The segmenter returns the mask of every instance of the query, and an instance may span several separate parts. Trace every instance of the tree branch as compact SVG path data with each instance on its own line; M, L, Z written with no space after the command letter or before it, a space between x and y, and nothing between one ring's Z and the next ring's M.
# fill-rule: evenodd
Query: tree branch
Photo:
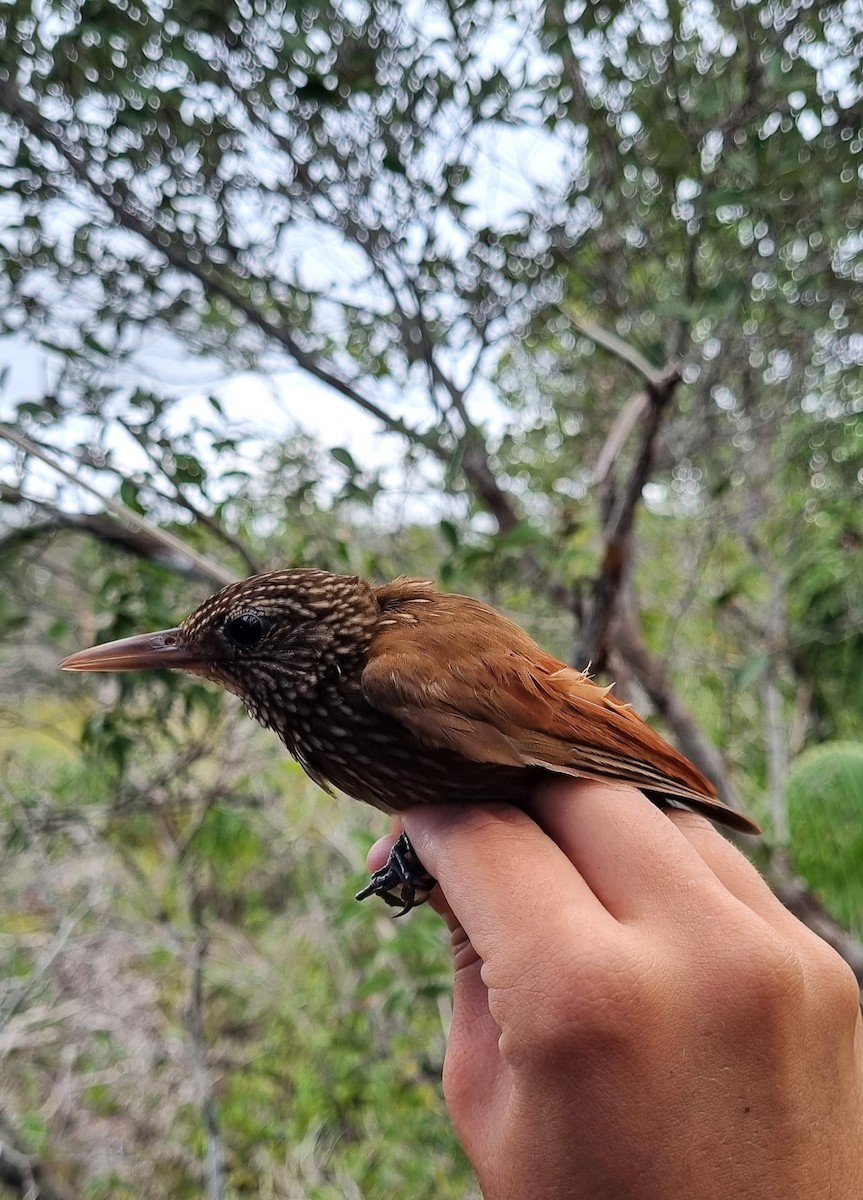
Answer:
M582 631L575 661L605 664L611 646L628 667L670 729L683 752L713 781L722 800L732 808L740 805L721 754L701 730L697 722L674 689L660 662L651 656L640 635L633 603L626 592L631 568L632 536L636 511L653 468L661 423L682 376L676 367L664 372L659 383L648 383L644 404L635 396L623 410L620 428L609 435L602 479L598 491L604 547L600 571L592 586L590 599L582 613ZM614 465L626 442L622 432L633 425L639 412L643 417L638 445L626 479L618 495L615 489Z
M649 405L649 395L644 389L634 393L615 419L597 458L594 470L594 483L601 488L605 487L613 469L631 432Z
M166 481L171 490L171 495L164 498L184 509L199 522L239 556L250 574L256 574L261 571L261 567L244 543L230 533L220 522L194 504L180 487L154 451L152 444L126 420L121 417L117 421L147 456L153 466ZM164 495L156 489L161 498Z
M656 369L640 351L613 332L579 315L571 306L566 306L566 312L575 327L585 336L640 374L650 386L659 387L663 385L669 374L668 369Z
M680 371L674 368L662 375L658 383L649 383L646 394L646 405L629 402L627 408L636 415L641 411L643 418L639 444L625 482L618 495L615 489L614 469L616 458L623 449L624 439L617 434L613 441L614 456L606 453L602 481L598 494L602 526L603 554L599 573L592 584L590 598L582 607L582 627L574 662L602 664L606 657L609 627L620 604L622 590L630 568L632 532L637 508L653 468L659 431L667 408L681 379ZM627 424L631 427L635 417L627 417Z
M46 1179L44 1166L37 1157L26 1153L17 1148L17 1135L5 1117L0 1114L0 1184L24 1200L70 1200L70 1195L65 1189L61 1191Z
M630 606L621 606L615 614L609 639L614 645L616 652L625 659L634 676L655 709L672 732L681 750L716 786L720 799L731 807L739 807L739 800L731 783L729 773L719 750L704 734L694 716L676 691L662 664L649 652L639 633L634 615Z
M51 510L52 514L49 518L14 529L0 538L0 556L11 555L27 544L51 537L64 531L91 536L106 545L116 547L145 560L162 564L176 571L179 566L176 555L167 555L162 544L144 534L125 529L110 517L100 514L68 514ZM211 582L212 578L209 573L204 574L190 564L189 572ZM43 508L48 508L43 502L32 500L22 495L22 500Z
M501 533L510 533L522 522L511 496L502 489L491 467L487 450L481 438L469 432L466 436L461 462L462 471L472 490L483 506L494 518Z
M43 117L37 106L23 98L10 79L0 81L0 100L31 134L49 143L62 157L79 181L108 205L115 223L139 236L180 271L198 280L211 293L222 297L255 327L283 347L300 367L342 395L378 421L391 432L398 433L414 444L421 445L441 461L448 461L449 453L432 435L413 428L366 397L349 382L323 366L316 357L303 349L292 335L285 324L272 321L249 300L223 279L214 265L206 261L206 247L199 246L202 262L194 262L177 239L158 227L150 214L143 214L121 181L99 183L92 178L84 154L63 136L62 127Z
M112 514L170 552L170 557L174 559L179 556L193 564L200 574L221 586L236 581L237 576L222 565L196 551L169 532L160 528L120 503L104 496L95 488L78 477L26 436L6 425L0 424L0 437L10 442L27 454L38 459L72 484L93 496Z

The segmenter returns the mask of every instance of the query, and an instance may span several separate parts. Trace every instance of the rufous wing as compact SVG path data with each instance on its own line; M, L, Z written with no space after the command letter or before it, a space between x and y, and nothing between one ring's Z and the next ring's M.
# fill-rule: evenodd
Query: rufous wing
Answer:
M453 750L471 761L537 768L584 778L625 782L646 791L652 798L688 806L730 827L748 833L760 832L754 822L720 802L711 783L688 761L607 688L546 654L518 627L477 601L468 601L484 614L492 614L496 621L469 622L470 636L460 635L459 622L444 607L414 622L393 618L376 639L360 682L367 701L400 721L425 745ZM438 601L467 600L438 594Z

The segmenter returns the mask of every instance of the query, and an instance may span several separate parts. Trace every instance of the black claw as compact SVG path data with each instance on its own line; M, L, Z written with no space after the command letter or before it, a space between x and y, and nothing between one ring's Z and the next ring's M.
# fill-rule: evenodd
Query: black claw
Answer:
M436 882L424 868L406 834L402 834L393 847L384 867L374 872L368 885L355 895L359 902L373 895L378 895L389 907L399 907L400 911L394 915L400 917L426 901Z

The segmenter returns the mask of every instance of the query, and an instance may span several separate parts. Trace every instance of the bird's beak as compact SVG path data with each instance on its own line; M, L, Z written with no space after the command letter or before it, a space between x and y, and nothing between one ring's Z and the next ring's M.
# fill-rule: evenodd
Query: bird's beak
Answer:
M178 629L169 629L149 634L138 635L107 643L77 652L66 658L59 665L61 669L75 671L128 671L154 669L200 670L206 665L200 655L182 644Z

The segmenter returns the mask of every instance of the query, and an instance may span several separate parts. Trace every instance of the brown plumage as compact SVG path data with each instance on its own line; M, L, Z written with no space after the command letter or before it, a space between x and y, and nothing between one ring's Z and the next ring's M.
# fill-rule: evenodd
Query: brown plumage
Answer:
M542 651L522 629L477 599L442 593L427 579L401 579L379 587L358 578L302 568L256 576L229 586L204 601L177 629L126 639L74 654L60 665L73 670L129 670L168 666L205 676L242 697L252 717L278 733L291 753L320 786L334 787L390 813L421 803L461 804L488 800L523 805L548 773L632 784L659 805L688 807L740 832L758 833L757 825L720 802L710 781L606 688ZM409 846L402 845L399 861L370 890L409 908L431 881L419 879Z

